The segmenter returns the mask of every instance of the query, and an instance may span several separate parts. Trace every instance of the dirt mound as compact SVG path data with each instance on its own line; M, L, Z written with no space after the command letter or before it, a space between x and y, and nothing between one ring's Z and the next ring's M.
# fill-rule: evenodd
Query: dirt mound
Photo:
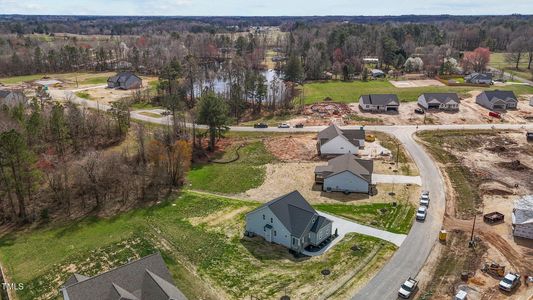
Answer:
M479 186L480 192L481 190L484 195L502 195L500 196L512 195L513 193L508 186L500 182L485 182Z
M500 167L502 167L510 170L521 171L526 171L531 170L529 167L521 163L520 160L512 160L514 161L506 162L500 162L496 164Z
M292 136L275 138L271 138L265 141L265 144L269 152L270 152L279 159L283 161L305 161L316 160L317 158L316 142L313 140L312 136L304 135L306 136Z

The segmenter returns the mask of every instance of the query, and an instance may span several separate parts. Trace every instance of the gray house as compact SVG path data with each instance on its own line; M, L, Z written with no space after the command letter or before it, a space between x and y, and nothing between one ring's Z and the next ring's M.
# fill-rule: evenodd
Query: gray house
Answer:
M142 79L136 75L131 72L121 72L116 75L111 77L107 79L108 88L125 89L123 90L136 89L142 87Z
M360 109L364 111L379 112L398 112L399 107L400 103L397 96L394 94L372 94L368 95L362 95L359 99L359 105Z
M355 192L358 193L370 193L371 191L373 167L373 161L369 160L357 159L353 154L344 154L328 161L328 166L317 166L315 169L315 182L318 184L322 184L322 191L339 191L347 193Z
M246 216L246 230L245 235L250 236L261 236L268 242L279 244L284 246L300 254L308 246L318 246L332 235L332 221L318 214L316 210L310 205L298 191L294 191L269 202L250 212Z
M5 105L12 107L17 106L21 104L25 105L28 101L27 97L26 97L22 91L18 90L0 90L0 106Z
M334 124L319 132L317 138L317 147L319 154L323 156L334 155L338 155L348 153L356 154L358 150L364 147L365 133L363 127L356 129L341 129Z
M493 83L493 78L491 73L472 73L464 77L465 81L465 82L469 83L478 84L485 84L489 85Z
M78 274L73 274L64 284L61 289L64 300L87 300L102 299L145 300L185 300L187 299L179 289L174 286L172 277L163 260L159 253L155 253L124 265L115 269L90 277L85 276Z
M485 91L476 96L476 103L491 110L501 110L512 109L517 108L518 101L515 95L512 91L505 91L496 90L492 91Z
M383 78L387 75L381 70L377 69L372 69L370 72L371 75L373 79L377 78Z
M425 93L420 95L418 99L418 104L422 107L426 109L453 110L459 110L460 99L456 93Z

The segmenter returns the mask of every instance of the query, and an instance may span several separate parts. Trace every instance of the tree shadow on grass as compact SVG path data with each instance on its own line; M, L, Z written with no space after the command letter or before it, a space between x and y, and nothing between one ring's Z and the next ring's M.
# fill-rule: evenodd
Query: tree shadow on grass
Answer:
M289 260L296 263L303 262L311 258L307 256L297 257L290 253L289 249L283 246L274 243L270 243L264 240L261 236L256 236L252 238L248 237L242 237L239 242L247 249L249 253L257 259L263 262L274 260Z

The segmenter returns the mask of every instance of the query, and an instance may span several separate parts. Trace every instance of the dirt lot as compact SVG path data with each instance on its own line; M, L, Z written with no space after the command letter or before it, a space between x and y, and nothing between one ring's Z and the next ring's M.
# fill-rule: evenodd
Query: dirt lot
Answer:
M524 124L533 121L533 107L529 105L529 99L532 95L524 95L519 98L518 110L508 110L502 114L502 120L488 116L489 110L475 103L475 98L481 91L471 91L467 97L462 97L459 111L455 112L450 112L433 110L428 112L425 116L414 113L414 109L419 107L416 102L402 102L397 113L375 113L360 111L358 103L342 104L321 103L321 106L306 107L304 115L293 118L288 122L296 124L301 122L308 126L315 125L324 125L334 122L341 124L379 124L394 125L427 124L464 124L497 123L502 122Z
M407 88L417 87L438 86L444 86L446 85L437 80L433 79L427 79L425 80L412 80L394 81L390 81L391 84L398 88Z
M473 222L472 218L463 220L456 218L461 204L455 203L458 194L447 181L447 202L444 226L451 234L448 245L437 245L420 277L423 282L424 292L432 291L432 299L443 299L451 297L458 287L469 288L469 299L533 299L533 289L522 284L515 292L508 294L499 291L497 287L500 278L490 276L479 271L484 262L496 262L506 266L506 272L517 271L522 274L533 274L533 241L513 237L511 230L511 215L514 201L522 195L533 193L533 147L526 140L523 132L498 132L487 134L470 134L466 136L451 135L445 138L444 149L457 157L458 161L477 178L468 184L474 185L479 192L481 199L478 209L475 235L481 250L473 256L467 245ZM505 215L504 223L490 225L483 222L482 215L495 210ZM467 282L461 280L459 274L464 271L473 272ZM467 261L460 257L470 257ZM438 283L433 282L440 278Z

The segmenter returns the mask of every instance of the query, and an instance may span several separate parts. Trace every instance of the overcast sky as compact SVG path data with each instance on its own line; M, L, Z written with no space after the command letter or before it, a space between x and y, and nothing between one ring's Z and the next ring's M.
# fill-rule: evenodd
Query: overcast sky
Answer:
M466 15L495 14L533 14L533 0L489 0L479 1L457 0L382 0L378 1L360 0L0 0L0 14L92 15L155 15L178 16L288 16L331 15L392 15L415 14L443 14Z

